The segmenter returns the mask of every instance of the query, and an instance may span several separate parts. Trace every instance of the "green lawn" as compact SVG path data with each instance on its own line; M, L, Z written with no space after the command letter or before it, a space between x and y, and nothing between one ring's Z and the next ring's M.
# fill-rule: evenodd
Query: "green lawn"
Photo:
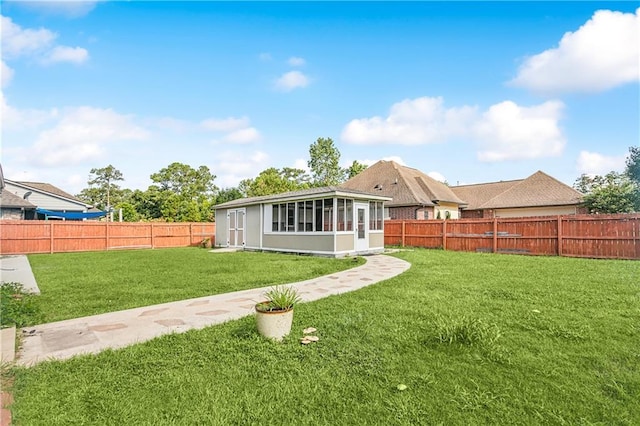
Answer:
M41 292L35 303L42 312L46 322L68 319L143 306L228 292L304 280L350 268L364 262L360 259L357 264L351 259L336 259L269 253L243 252L214 254L199 248L177 248L173 249L69 253L30 255L29 260Z
M170 335L118 351L15 370L13 413L16 425L123 424L157 425L298 424L318 425L513 424L571 424L634 425L640 422L640 262L533 257L417 250L396 255L412 263L412 269L397 277L355 292L300 305L296 309L293 334L280 345L258 337L253 317L179 335ZM302 328L316 326L321 341L305 347L298 343Z

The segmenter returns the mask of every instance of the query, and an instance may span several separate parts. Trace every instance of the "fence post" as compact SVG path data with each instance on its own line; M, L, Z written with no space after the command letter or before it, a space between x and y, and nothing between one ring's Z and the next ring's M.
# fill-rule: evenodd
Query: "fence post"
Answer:
M494 216L493 223L493 242L492 251L493 253L497 253L498 249L498 225L497 227L498 222L498 218Z
M403 219L402 223L401 232L401 246L404 247L405 245L405 222Z
M47 221L49 222L50 230L49 229L50 235L50 254L53 254L54 252L54 228L53 230L54 221Z
M105 250L109 250L110 246L110 232L109 221L107 218L107 220L105 223L106 230L105 231L106 239L106 243Z
M153 249L155 248L154 235L154 222L151 222L151 227L150 231L151 235L151 248Z
M193 223L189 223L189 246L193 245Z
M442 244L443 250L446 250L447 248L447 221L445 220L443 220L442 237Z
M562 216L559 215L557 221L557 252L558 256L562 256L563 235L562 220Z

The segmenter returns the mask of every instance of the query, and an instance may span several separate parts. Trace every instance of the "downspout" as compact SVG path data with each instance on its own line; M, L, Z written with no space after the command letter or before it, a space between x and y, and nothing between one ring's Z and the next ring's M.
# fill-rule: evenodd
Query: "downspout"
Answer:
M259 243L259 247L261 251L263 247L263 243L264 227L264 205L262 202L260 205L260 224Z

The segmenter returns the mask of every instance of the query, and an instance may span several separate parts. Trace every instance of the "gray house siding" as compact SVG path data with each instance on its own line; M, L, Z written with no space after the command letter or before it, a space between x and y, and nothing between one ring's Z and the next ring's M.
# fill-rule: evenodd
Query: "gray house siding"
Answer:
M260 249L261 223L261 208L258 204L253 206L249 206L246 208L245 223L245 244L247 248Z
M14 194L22 198L27 192L31 192L27 199L31 203L37 207L49 210L73 212L73 211L82 212L87 212L87 207L79 202L75 202L51 195L38 192L34 190L30 190L13 184L9 182L6 182L5 190L9 191Z
M272 249L280 251L307 252L333 253L334 249L333 242L333 235L315 235L311 237L307 235L270 234L263 235L263 249L268 250Z
M372 248L384 248L384 232L371 232L369 235L369 246Z
M233 244L229 237L229 230L232 225L227 216L232 211L244 211L244 249L315 254L329 256L343 256L357 253L361 254L379 252L383 249L383 236L380 230L375 230L371 233L369 227L383 226L383 206L388 197L335 187L325 187L274 195L235 200L216 206L216 245L220 247L233 246L240 248L240 244ZM367 232L369 245L364 244L361 237L356 250L357 217L360 217L360 227L364 223ZM358 216L358 208L361 213L364 207L366 214ZM378 221L374 220L372 212L376 212ZM369 214L373 217L369 223Z

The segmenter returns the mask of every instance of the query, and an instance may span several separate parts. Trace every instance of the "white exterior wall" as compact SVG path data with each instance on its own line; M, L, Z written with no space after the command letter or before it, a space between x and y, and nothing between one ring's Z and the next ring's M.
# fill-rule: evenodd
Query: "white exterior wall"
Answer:
M440 202L437 206L434 207L434 215L432 219L436 219L439 211L441 216L440 219L446 219L446 213L449 212L450 214L450 219L459 219L459 205L457 204Z
M24 199L24 194L30 191L33 193L26 199L32 204L40 208L50 210L73 212L86 212L87 210L84 204L68 200L51 195L39 192L35 190L29 190L15 185L9 182L5 182L5 190L6 190Z

